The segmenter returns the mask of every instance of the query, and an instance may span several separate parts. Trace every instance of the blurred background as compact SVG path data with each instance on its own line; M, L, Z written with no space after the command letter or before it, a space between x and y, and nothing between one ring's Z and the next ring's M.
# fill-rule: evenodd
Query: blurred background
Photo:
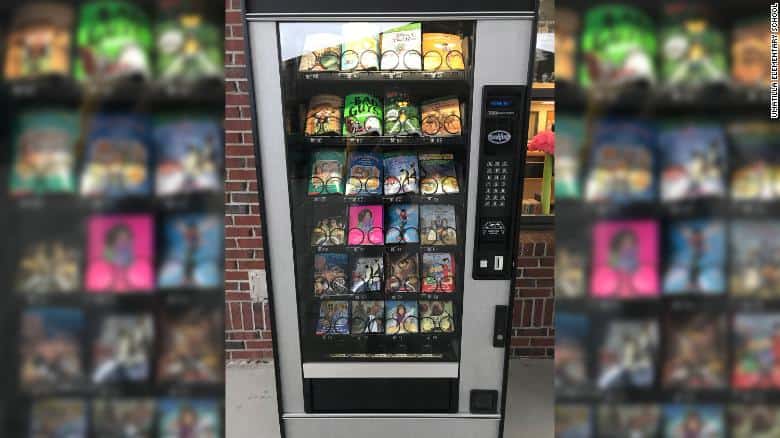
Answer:
M555 182L556 216L556 346L555 353L556 437L780 437L780 152L780 124L769 120L770 49L769 2L741 1L650 1L594 2L557 0L556 5L556 129L557 143Z
M55 0L1 3L0 8L0 58L3 81L0 85L0 228L4 232L0 282L0 437L222 437L224 355L223 350L222 237L223 221L224 3L202 0Z

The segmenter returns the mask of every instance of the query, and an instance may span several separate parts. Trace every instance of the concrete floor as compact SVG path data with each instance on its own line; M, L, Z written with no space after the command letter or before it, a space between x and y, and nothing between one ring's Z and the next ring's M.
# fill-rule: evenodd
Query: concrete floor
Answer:
M270 362L257 364L229 364L226 371L226 428L227 438L279 438L280 434L276 402L274 367ZM538 438L553 437L553 398L552 361L536 359L517 359L510 361L505 438L522 438L529 437Z

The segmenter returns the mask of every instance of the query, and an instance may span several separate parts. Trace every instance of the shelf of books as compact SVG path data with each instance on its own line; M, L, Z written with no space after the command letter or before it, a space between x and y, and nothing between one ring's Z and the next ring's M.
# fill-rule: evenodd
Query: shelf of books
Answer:
M471 85L469 49L473 46L473 23L459 22L424 23L283 23L280 27L288 170L303 361L459 361L462 286Z
M569 94L557 90L556 144L556 347L555 383L557 429L575 436L776 436L780 430L780 363L777 353L780 313L778 256L780 249L778 170L778 125L767 120L763 91L770 73L760 60L769 59L769 50L761 45L765 34L759 9L724 2L722 11L707 11L675 1L667 4L590 6L560 13L556 37L579 48L581 58L560 59L575 53L556 53L556 61L579 66L577 77L556 75L557 84L576 91L583 100L566 100ZM638 70L626 69L627 59L605 61L600 35L617 35L615 28L636 36L632 65L642 58L650 62ZM608 64L625 73L618 83L603 69ZM619 37L607 43L618 45L626 42ZM613 17L624 17L605 26ZM577 64L574 59L592 60Z
M0 161L4 237L2 284L3 329L3 398L9 400L0 436L176 436L198 430L202 436L220 436L222 429L223 361L222 268L223 54L221 9L195 8L182 2L108 0L19 3L11 8L0 92L4 124L0 134L8 152Z

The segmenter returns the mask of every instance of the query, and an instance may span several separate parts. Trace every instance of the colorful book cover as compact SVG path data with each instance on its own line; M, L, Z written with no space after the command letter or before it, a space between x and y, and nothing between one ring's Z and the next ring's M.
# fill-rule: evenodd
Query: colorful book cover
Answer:
M404 301L388 300L385 304L385 333L389 335L417 333L419 330L419 323L417 301Z
M28 295L68 294L76 292L81 286L81 270L82 252L79 246L66 237L54 237L56 238L29 241L24 244L17 267L15 287L16 291Z
M341 60L341 35L329 32L317 32L305 34L303 45L303 50L300 56L298 70L302 72L315 71L339 71ZM325 29L329 26L322 26Z
M724 407L719 405L694 405L668 404L663 406L664 432L664 437L678 437L682 438L693 437L726 437L726 429L724 415Z
M72 193L76 190L75 165L75 147L79 134L79 121L77 115L63 111L48 110L22 112L15 121L13 133L14 157L11 173L10 193L16 196L32 194L63 193Z
M421 135L420 122L421 124L420 113L416 104L412 101L407 93L393 90L385 94L384 120L385 124L385 135L392 136Z
M727 127L731 144L729 164L732 168L731 179L731 199L738 201L770 201L780 198L780 162L774 153L780 145L780 127L776 124L760 121L732 123Z
M598 368L597 387L602 390L620 388L649 388L654 385L656 374L655 370L659 359L659 329L657 321L652 318L642 320L615 320L608 322L598 353Z
M349 208L349 222L348 245L382 245L384 241L383 214L383 205L351 205Z
M593 433L593 423L592 412L590 406L586 404L569 404L555 403L554 427L556 432L557 438L591 438L595 436Z
M443 137L460 136L462 133L462 128L460 107L460 103L457 97L444 97L421 102L421 118L422 116L421 129L422 133L426 136Z
M558 241L556 244L555 269L555 290L556 296L563 299L568 298L579 298L585 296L586 286L585 272L586 260L587 258L584 252L574 246Z
M342 42L341 70L351 71L356 70L378 70L380 60L379 37L379 28L376 23L362 22L353 22L351 23L345 23L342 27Z
M445 33L431 32L425 32L422 36L422 48L424 68L425 71L440 71L461 70L465 70L465 63L463 51L463 35Z
M66 308L32 308L22 311L19 349L19 381L22 388L33 390L43 389L52 390L74 388L83 383L85 379L82 338L85 328L85 316L81 310Z
M457 245L458 241L457 236L457 225L455 213L455 209L453 205L432 204L420 205L421 227L421 243L424 245L446 245L448 246Z
M661 429L661 407L655 404L643 403L632 403L630 404L603 404L598 407L598 430L601 435L607 437L658 437Z
M771 76L770 64L765 61L771 57L771 48L767 42L771 40L770 29L761 18L737 22L733 28L731 42L731 76L734 82L744 86L762 88L769 85Z
M88 79L103 80L134 76L150 77L151 71L151 53L154 38L149 17L141 6L135 3L123 0L94 0L81 5L76 36L77 50L80 56L76 57L74 64L74 77L81 82Z
M154 227L151 215L144 214L92 216L88 221L87 262L85 277L86 289L91 292L151 292L154 288Z
M417 22L404 23L392 28L384 30L381 35L381 70L422 70L422 30L421 23Z
M556 338L556 355L554 363L554 384L555 390L560 392L578 390L587 387L589 383L588 368L588 358L590 320L583 314L579 314L559 312L555 316Z
M654 24L650 16L641 9L630 5L608 4L589 8L584 18L582 32L580 39L580 51L582 58L578 70L579 82L583 88L611 87L638 82L655 83L655 61L658 43Z
M752 403L750 404L732 404L728 409L728 416L730 427L730 437L735 438L772 438L780 435L780 406L760 403Z
M386 154L384 160L384 194L391 195L419 192L418 177L419 172L417 156L413 154ZM454 162L453 164L453 173L454 171Z
M348 293L346 273L348 268L348 255L343 253L319 253L314 255L314 292L315 296L331 295L340 295Z
M667 236L667 268L664 278L664 294L688 293L719 294L725 292L726 284L725 272L726 254L726 229L723 222L707 220L692 220L673 223L668 227Z
M420 239L419 234L419 220L418 205L414 204L391 204L386 206L386 231L385 244L410 243L419 243Z
M335 135L340 135L342 127L342 112L343 100L340 96L323 94L314 96L310 99L306 115L305 126L305 135L310 136Z
M149 195L151 191L151 180L149 169L151 159L149 150L150 142L147 133L148 124L146 118L142 116L104 115L96 116L87 135L85 164L81 176L81 194L85 196L103 196L112 197Z
M221 422L221 414L222 408L217 400L205 399L178 399L166 398L158 401L158 416L159 420L157 436L161 438L206 437L216 437L221 436L223 429Z
M129 314L125 315L115 314L104 317L99 326L97 337L92 346L92 381L98 384L120 382L142 382L149 379L153 345L155 337L154 328L154 320L151 314Z
M420 154L419 159L419 163L422 179L420 183L420 187L422 195L446 194L459 193L459 187L453 154L446 154Z
M308 190L308 195L340 194L344 194L343 184L344 164L345 156L343 151L319 151L314 153L314 159L312 165L312 172Z
M35 400L32 404L30 415L30 437L65 437L69 438L88 437L87 406L86 400L72 398L44 398Z
M453 301L442 301L434 300L430 301L424 300L419 301L420 329L421 333L451 333L455 331L455 315L453 309Z
M198 308L190 307L183 311L173 313L167 312L161 320L160 353L158 357L156 377L160 383L189 384L219 383L223 381L224 369L223 344L222 335L224 328L223 313L221 309L211 308Z
M602 121L596 126L589 167L584 186L584 194L587 201L618 203L654 200L656 193L654 178L654 149L655 139L649 126L644 123L616 121Z
M344 101L344 119L342 135L345 136L383 135L383 108L381 99L373 95L365 93L355 93L346 95Z
M350 334L349 308L349 301L343 301L325 300L321 302L318 321L316 331L316 335Z
M164 288L184 287L191 288L213 288L221 285L223 267L222 262L222 243L223 221L221 216L193 213L171 215L164 222L165 246L158 281L159 287Z
M382 154L373 152L351 152L349 155L348 177L346 185L346 195L382 195Z
M401 252L388 254L387 270L386 291L392 293L418 292L420 289L418 253L414 251L405 251Z
M320 217L316 220L312 230L311 245L315 247L320 247L344 245L346 242L345 220L344 216L330 216L326 215Z
M352 334L369 334L384 333L384 301L364 301L352 301L352 316L351 320L352 330Z
M4 71L6 80L13 80L34 78L50 75L68 76L70 71L72 34L75 13L73 8L70 4L46 3L39 3L19 4L11 21L6 43L5 66Z
M725 195L726 151L726 137L720 125L709 123L699 124L670 124L664 127L659 134L659 145L663 146L661 182L660 192L662 201L675 201L711 197L720 197Z
M560 199L569 198L579 198L581 194L580 173L583 158L581 153L584 148L586 137L584 122L581 118L563 115L557 115L555 125L555 196Z
M780 222L774 221L757 221L739 220L731 223L730 230L731 235L730 242L730 290L733 295L766 298L775 298L780 296L780 263L778 263L778 254L780 254Z
M156 409L156 403L154 399L148 398L98 398L92 402L92 424L96 435L100 437L152 437L154 432L154 421Z
M223 30L215 21L211 21L207 15L201 12L185 9L182 5L189 2L170 2L160 4L160 8L155 26L156 55L156 67L157 75L160 79L168 81L197 81L207 79L222 79L224 62L223 57Z
M352 293L381 292L384 276L383 257L356 257L351 272L351 285L350 289Z
M753 389L770 390L780 388L780 357L775 357L775 353L780 347L780 313L739 313L734 316L734 342L732 349L734 360L733 371L731 377L731 387L738 390Z
M222 139L222 121L207 117L181 117L165 117L157 120L153 135L156 143L156 165L155 188L156 194L162 196L183 193L212 192L221 192L223 188L221 173Z
M724 315L715 315L710 312L676 312L667 315L662 338L665 359L661 370L662 384L663 388L677 390L694 390L723 389L727 388L728 380L726 359L728 354L727 322Z
M666 85L695 87L718 83L725 83L729 80L728 57L725 34L720 30L715 28L704 16L709 12L700 7L699 11L687 9L691 7L683 2L666 4L668 24L661 27L660 34L661 76Z
M656 222L648 220L634 220L632 221L603 221L596 224L593 229L592 272L590 284L591 296L598 298L634 298L653 297L659 294L658 267L658 226Z
M452 253L429 253L427 252L422 254L422 292L429 293L450 293L455 291L455 260Z

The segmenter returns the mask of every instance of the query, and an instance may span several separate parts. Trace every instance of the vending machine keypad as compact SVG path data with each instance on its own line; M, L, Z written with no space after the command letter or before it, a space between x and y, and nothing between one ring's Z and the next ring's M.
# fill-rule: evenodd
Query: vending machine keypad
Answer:
M524 132L523 125L526 107L525 96L526 89L522 86L484 86L483 93L479 167L478 191L473 278L478 279L511 279L514 224L517 218L517 205L522 186L523 167L522 162L527 137Z

